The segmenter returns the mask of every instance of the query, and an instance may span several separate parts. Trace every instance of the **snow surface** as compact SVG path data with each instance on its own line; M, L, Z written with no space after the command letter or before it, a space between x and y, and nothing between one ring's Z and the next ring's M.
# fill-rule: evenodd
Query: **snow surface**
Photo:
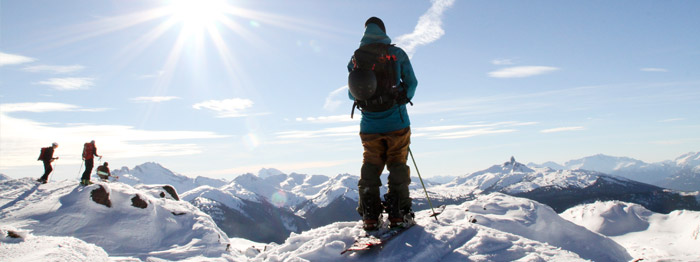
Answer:
M417 225L388 242L383 248L362 253L355 253L334 258L333 261L582 261L588 259L599 261L627 261L632 259L623 248L604 236L594 233L561 218L550 208L530 200L494 193L460 205L449 205L436 221L427 210L416 213ZM360 222L340 222L290 236L285 243L271 247L271 250L252 257L252 261L327 261L352 244L354 237L363 233Z
M79 239L71 237L36 236L9 226L0 225L0 260L6 262L47 261L110 261L107 253L101 248L93 244L87 243ZM22 238L13 238L7 237L9 231L20 234Z
M204 258L220 258L227 253L228 239L209 216L187 202L153 197L148 192L139 190L123 183L100 183L84 187L75 182L65 181L39 185L30 178L0 182L0 225L12 227L27 231L36 236L71 237L99 246L111 256L135 257L140 259L155 258L170 260L181 260L195 257ZM109 194L112 206L108 207L98 204L91 199L91 192L103 186ZM25 241L14 244L3 244L3 248L8 248L14 251L22 250L33 243L31 237ZM35 240L40 242L49 241L85 247L78 242L64 238L49 238ZM136 195L149 205L143 209L132 206L132 200ZM20 260L31 259L41 249L18 258Z
M628 252L637 259L643 259L643 261L700 261L700 212L696 211L680 210L674 211L668 214L660 214L652 212L637 204L615 201L607 201L582 205L571 208L562 213L562 217L587 228L592 231L607 235L617 242L626 247Z

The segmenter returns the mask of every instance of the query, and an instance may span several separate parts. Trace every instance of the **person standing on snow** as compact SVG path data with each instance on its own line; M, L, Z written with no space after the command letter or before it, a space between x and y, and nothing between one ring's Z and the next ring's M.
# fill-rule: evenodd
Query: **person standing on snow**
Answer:
M417 82L408 55L402 49L391 44L391 40L387 35L383 21L376 17L371 17L365 23L365 31L360 43L360 47L354 54L348 66L349 74L349 98L354 101L353 112L356 106L361 110L360 136L364 150L361 177L358 184L359 194L358 212L362 217L364 230L371 231L378 229L382 223L381 212L386 209L390 227L406 227L413 223L412 200L409 195L410 171L407 162L411 131L406 106L413 97L417 86ZM372 88L355 85L358 81L354 77L362 73L362 66L365 72L371 72ZM385 165L389 171L388 182L388 191L384 196L383 204L380 197L381 175Z
M53 158L53 154L55 150L58 146L58 143L54 142L55 143L52 143L51 147L45 147L41 149L40 157L36 160L39 161L43 161L45 173L36 181L45 184L47 183L49 174L53 171L51 164L53 161L58 159L58 157Z
M82 175L81 180L81 185L88 185L93 183L90 180L90 175L92 171L94 164L94 156L101 157L103 156L98 155L96 151L95 140L91 140L93 141L84 144L84 149L82 155L82 157L85 163L85 170Z

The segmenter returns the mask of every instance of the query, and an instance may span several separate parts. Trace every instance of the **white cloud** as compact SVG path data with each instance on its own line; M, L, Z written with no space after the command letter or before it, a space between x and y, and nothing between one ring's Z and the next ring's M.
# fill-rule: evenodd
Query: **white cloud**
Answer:
M313 123L317 123L326 124L333 123L354 122L360 122L359 118L350 118L350 114L345 114L347 115L324 116L314 117L308 117L304 118L298 117L297 116L296 121L300 122L305 121Z
M500 129L485 128L481 129L476 129L453 132L442 133L430 136L429 138L434 139L455 139L468 138L476 136L486 135L493 134L510 133L518 131L515 129Z
M56 125L8 116L3 109L8 105L2 105L3 110L0 114L0 132L2 136L0 143L3 152L0 156L0 162L6 167L35 166L39 148L47 146L52 142L58 142L60 146L57 153L61 157L60 164L80 164L80 154L83 143L93 139L97 141L100 154L107 156L111 159L123 158L186 155L198 154L202 152L201 147L196 144L188 143L178 143L173 141L196 139L209 139L226 137L212 132L194 131L167 131L139 130L131 126L121 125L73 124L66 124ZM73 110L75 106L64 106L63 110ZM14 113L19 110L23 106L16 106Z
M78 106L69 104L49 102L33 102L29 103L20 103L4 104L0 104L0 110L2 113L25 112L41 113L44 112L69 112L73 111L90 112L98 112L107 110L102 108L82 108Z
M87 89L94 85L94 78L80 78L71 77L67 78L52 78L48 80L38 82L38 84L47 85L57 90L65 91L70 90L74 90Z
M686 120L683 118L671 118L669 119L660 120L659 122L664 123L674 122Z
M1 66L20 64L32 62L37 60L36 59L19 55L17 55L5 53L0 52L0 66Z
M154 78L161 77L165 75L165 71L164 70L160 70L153 74L140 75L142 76L138 77L141 79Z
M497 65L511 65L516 64L510 59L495 59L491 61L492 64Z
M38 113L42 112L65 111L72 111L77 109L80 107L73 105L60 103L44 102L37 102L35 103L21 103L5 104L1 104L0 107L2 113L21 112L33 112Z
M535 125L539 123L535 122L506 121L504 122L498 122L490 123L482 122L465 125L448 125L412 128L414 135L412 136L421 137L425 137L429 139L459 139L485 135L517 132L518 130L512 127Z
M639 70L646 72L668 72L668 70L664 68L642 68Z
M250 173L254 173L264 168L273 167L286 173L297 172L307 169L323 168L337 166L358 161L356 159L351 159L347 160L327 161L292 162L269 163L265 164L257 164L245 166L238 166L234 168L218 170L204 171L197 172L198 174L205 175L225 175Z
M138 97L132 98L129 100L136 102L151 102L156 103L174 100L178 99L182 99L180 97L172 96L153 96L149 97Z
M559 68L546 66L520 66L514 67L505 68L495 71L489 72L488 75L495 78L517 78L528 77L548 73L554 71L559 70Z
M440 39L445 33L442 27L442 18L444 11L453 5L455 1L453 0L433 0L432 5L425 14L420 17L412 33L402 35L396 38L397 45L403 48L410 57L412 57L418 46L426 45Z
M23 68L24 71L33 72L48 72L56 74L62 74L75 72L84 69L84 67L80 65L61 66L41 65L38 65L34 66L28 66Z
M217 117L223 118L234 117L241 117L249 115L243 111L253 106L253 101L248 99L232 98L233 99L217 100L210 100L195 104L193 107L195 109L208 109L217 112Z
M560 127L556 128L546 129L539 131L542 133L552 133L559 132L574 131L578 131L583 130L586 128L579 126L573 126L571 127Z
M347 95L348 86L346 85L344 86L339 88L331 92L327 97L324 105L324 109L329 111L333 111L343 104L348 104L349 106L349 103L345 103L342 101L350 101Z
M276 134L277 138L282 139L301 139L308 138L331 137L358 136L359 132L359 125L353 125L352 126L336 127L330 128L326 128L319 130L298 130L278 132Z

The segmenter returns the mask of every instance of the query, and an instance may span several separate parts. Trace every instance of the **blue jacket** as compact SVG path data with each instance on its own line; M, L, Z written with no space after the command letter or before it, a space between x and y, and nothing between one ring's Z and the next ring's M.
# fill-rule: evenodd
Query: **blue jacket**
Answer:
M362 117L360 127L360 133L386 133L402 129L410 126L410 121L407 112L405 104L400 104L382 112L362 112ZM414 96L417 85L417 81L407 54L400 48L392 45L388 50L389 53L397 57L396 68L396 83L404 83L399 88L407 88L407 97L411 100ZM390 44L391 40L376 24L368 24L362 39L361 38L360 46L367 44L378 43ZM353 69L352 58L348 64L348 72ZM348 91L349 98L354 101L355 99L352 94Z

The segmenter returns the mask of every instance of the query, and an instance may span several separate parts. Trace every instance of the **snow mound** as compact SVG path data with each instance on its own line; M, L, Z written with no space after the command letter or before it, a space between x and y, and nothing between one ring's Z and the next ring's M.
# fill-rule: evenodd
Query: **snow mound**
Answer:
M649 226L648 219L653 213L640 205L618 201L604 201L606 202L597 201L596 203L577 206L567 210L560 214L563 218L582 226L594 232L597 232L607 236L616 236L634 232L646 230Z
M576 253L583 258L598 261L627 261L631 258L624 248L610 239L590 231L562 218L550 207L528 199L514 197L499 193L494 193L487 195L479 195L476 199L464 203L460 207L469 211L471 219L475 219L477 224L492 228L556 246Z
M9 226L0 225L0 257L4 262L44 261L110 261L108 255L103 249L99 247L76 238L70 237L35 236Z
M610 234L614 240L627 248L628 252L636 258L652 261L697 261L700 256L700 250L696 247L700 246L700 211L677 210L667 214L661 214L650 211L637 204L614 201L607 201L576 206L562 213L562 217L596 232L603 234ZM621 229L613 229L618 226Z
M88 186L79 186L77 182L65 181L40 185L30 179L0 181L0 206L0 218L4 224L30 231L35 235L73 237L97 245L112 256L137 257L141 259L156 258L171 260L180 260L198 256L217 258L227 253L228 239L209 216L187 202L152 196L152 192L139 190L123 183L99 183ZM98 190L104 190L108 195L110 207L96 203Z
M340 256L338 254L353 243L354 237L363 234L360 222L339 222L291 236L282 244L275 246L250 259L255 261L327 261L329 257L338 257L333 261L581 261L587 259L598 261L627 261L632 259L623 248L607 237L592 232L559 217L551 208L530 200L495 193L488 195L484 195L460 205L448 205L437 221L429 216L431 211L427 210L416 213L416 225L387 243L382 249Z

